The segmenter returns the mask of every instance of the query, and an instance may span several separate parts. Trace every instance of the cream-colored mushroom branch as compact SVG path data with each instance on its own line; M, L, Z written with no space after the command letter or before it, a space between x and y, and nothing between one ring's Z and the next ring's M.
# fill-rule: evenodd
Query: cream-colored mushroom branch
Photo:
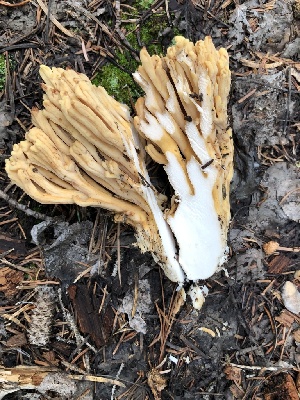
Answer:
M194 45L185 39L178 37L175 46L170 47L166 57L150 57L144 49L141 53L142 65L134 77L147 94L136 103L137 115L133 124L127 107L118 103L101 87L94 87L86 76L73 71L41 66L40 73L44 81L43 88L45 92L42 110L34 109L32 113L32 121L35 126L26 135L24 141L15 145L11 157L6 163L6 170L11 180L38 202L50 204L63 203L102 207L115 212L115 219L132 225L135 229L138 244L142 251L150 251L172 281L182 283L186 277L194 280L206 278L213 274L225 253L228 224L230 215L228 195L232 171L232 145L230 131L226 130L227 119L226 104L230 81L227 52L223 49L217 51L209 38ZM166 204L171 204L170 200L156 190L151 183L146 166L144 149L157 162L163 164L175 193L172 199L172 206L166 209Z
M233 146L231 132L227 127L227 99L230 88L230 76L228 55L225 49L216 50L210 37L206 37L204 41L198 41L195 45L183 37L175 37L176 44L169 48L165 57L150 56L144 48L141 52L142 64L134 75L135 79L145 91L145 97L139 99L136 105L137 115L133 120L139 133L147 140L146 151L157 162L163 164L169 180L174 190L173 204L169 211L165 213L165 217L174 235L179 251L179 262L189 280L205 279L210 277L224 260L227 246L227 234L230 217L229 187L233 171Z
M84 74L79 74L72 70L66 70L41 66L40 74L45 83L42 85L45 92L42 110L32 109L32 121L35 126L26 133L25 140L14 146L11 157L6 162L6 170L11 180L37 201L44 204L73 203L83 206L98 206L115 212L115 220L131 224L136 230L137 243L142 251L150 251L172 281L183 282L184 274L176 258L176 248L173 236L163 214L162 205L168 199L163 195L158 193L151 184L145 164L145 152L130 116L128 107L117 102L101 87L95 87Z

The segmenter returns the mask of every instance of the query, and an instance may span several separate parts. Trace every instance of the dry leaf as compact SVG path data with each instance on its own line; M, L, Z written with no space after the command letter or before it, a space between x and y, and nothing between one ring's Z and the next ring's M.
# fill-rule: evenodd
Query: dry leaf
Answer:
M4 267L0 269L0 291L4 293L6 297L11 297L15 295L18 291L17 287L23 279L24 273L8 267Z
M153 368L150 372L148 376L148 384L152 392L155 399L155 400L159 400L161 397L161 392L167 385L167 379L160 372L160 371L155 368Z
M19 333L14 335L7 340L5 344L6 344L7 347L20 347L26 344L27 344L27 340L25 334L26 333L21 332Z
M226 365L224 369L224 372L226 376L226 379L234 381L237 385L240 385L242 380L241 369L231 365Z

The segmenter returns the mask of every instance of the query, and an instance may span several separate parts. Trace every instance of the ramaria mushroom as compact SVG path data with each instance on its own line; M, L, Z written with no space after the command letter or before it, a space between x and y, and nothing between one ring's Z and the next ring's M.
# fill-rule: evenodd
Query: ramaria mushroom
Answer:
M227 53L225 49L216 50L209 36L203 41L199 41L195 45L182 37L176 37L174 46L169 48L165 57L150 56L144 48L141 52L142 64L133 76L147 94L137 102L137 115L134 119L135 127L146 140L146 151L155 161L163 164L169 180L175 192L173 206L170 211L165 213L167 221L172 230L179 249L179 262L189 280L205 279L211 276L224 259L226 251L227 232L230 218L229 187L233 172L233 146L231 132L227 127L227 99L230 88L230 73Z
M115 220L127 223L135 228L138 246L144 251L150 251L172 281L183 282L184 274L176 258L176 249L174 239L162 211L162 204L167 199L151 185L144 159L145 153L131 119L128 108L114 100L103 88L93 86L86 76L70 70L41 66L40 73L45 83L42 85L45 92L42 110L32 109L32 120L35 127L26 133L25 140L14 146L10 159L6 161L6 170L11 180L37 201L44 204L73 203L83 206L98 206L115 212Z
M6 170L11 180L37 201L43 203L73 203L83 206L98 206L114 211L116 221L124 221L135 228L138 246L144 251L150 251L172 281L183 283L185 277L192 280L205 279L212 275L224 258L226 251L226 239L230 215L229 202L229 186L232 175L233 146L230 129L227 129L227 99L230 83L227 52L223 49L216 50L209 37L194 44L181 37L176 37L176 45L169 47L166 57L150 56L144 48L141 52L142 64L133 76L147 94L136 102L137 117L132 121L127 107L117 102L101 87L94 87L86 76L70 70L41 66L40 73L44 81L44 109L32 111L33 128L26 134L25 141L15 145L10 159L6 161ZM145 161L145 150L154 161L163 165L174 191L173 199L168 199L154 188L150 181Z

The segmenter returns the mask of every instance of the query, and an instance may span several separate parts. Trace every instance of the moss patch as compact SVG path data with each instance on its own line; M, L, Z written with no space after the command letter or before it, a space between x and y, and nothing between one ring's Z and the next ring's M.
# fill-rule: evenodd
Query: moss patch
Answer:
M112 64L106 64L91 82L97 86L103 86L111 96L112 96L117 100L122 103L129 105L142 95L142 91L139 87L134 81L130 73L128 73L122 70L117 66Z
M123 68L122 69L110 62L103 66L92 81L93 84L103 86L107 91L111 95L117 100L130 106L137 100L137 98L143 95L143 91L134 81L131 74L136 71L140 63L135 60L132 54L127 50L122 51L118 50L115 53L115 62ZM137 31L135 23L128 23L122 24L122 29L126 29L126 39L130 44L138 53L141 48L138 42L138 34L141 45L146 46L150 55L163 53L163 49L160 40L160 33L169 25L165 15L157 13L149 17L145 22L141 22ZM142 11L148 9L154 0L145 0L139 1L134 5L137 7L128 14L124 13L122 16L123 19L138 18L142 15Z
M0 54L0 91L2 91L3 90L5 86L6 72L6 63L5 56L2 54Z

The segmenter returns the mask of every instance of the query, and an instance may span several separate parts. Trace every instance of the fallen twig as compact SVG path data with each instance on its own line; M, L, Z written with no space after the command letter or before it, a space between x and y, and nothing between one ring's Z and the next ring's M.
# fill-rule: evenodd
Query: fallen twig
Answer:
M32 210L22 204L20 204L16 201L10 198L6 193L1 190L0 191L0 198L1 198L7 201L9 205L18 209L19 210L23 211L26 215L33 217L34 217L37 219L49 221L54 221L54 218L48 216Z
M65 386L70 385L71 381L74 380L106 383L122 387L126 387L123 383L115 379L92 375L74 375L62 373L61 371L56 368L49 367L27 366L20 365L14 368L0 368L0 381L2 384L0 391L0 398L9 393L24 389L38 389L46 377L53 375L58 379L58 373L59 375L59 381L61 386Z
M255 370L259 371L263 370L268 371L280 371L289 370L300 371L300 369L291 365L290 367L272 366L274 367L258 366L253 366L241 365L233 363L228 364L234 367L246 370L250 370L254 371Z
M67 376L74 380L86 381L102 383L106 383L116 385L114 386L127 387L123 383L115 379L112 379L99 376L89 375L69 375Z
M73 33L64 27L55 17L50 14L49 18L54 25L67 36L72 37L77 37ZM37 0L38 5L39 5L44 12L48 17L48 11L49 13L48 7L41 1L43 0Z
M8 3L10 2L0 0L0 5L6 6L9 7L17 7L22 6L30 2L32 0L24 0L19 3Z

